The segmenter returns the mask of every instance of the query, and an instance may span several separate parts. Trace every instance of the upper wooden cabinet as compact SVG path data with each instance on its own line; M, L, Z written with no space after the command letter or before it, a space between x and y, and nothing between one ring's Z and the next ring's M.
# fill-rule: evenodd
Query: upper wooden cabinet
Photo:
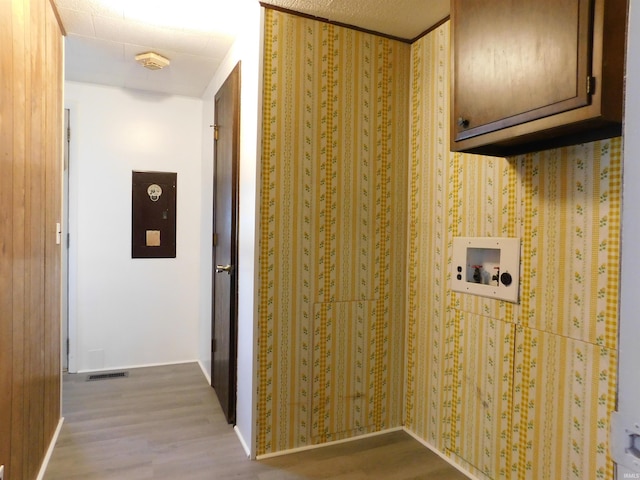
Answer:
M624 61L627 0L452 0L452 71L451 150L505 156L620 135L622 118Z

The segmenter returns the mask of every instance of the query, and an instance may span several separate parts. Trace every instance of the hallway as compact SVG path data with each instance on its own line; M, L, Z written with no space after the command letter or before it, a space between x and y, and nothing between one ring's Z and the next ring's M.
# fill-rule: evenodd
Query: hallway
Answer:
M63 414L65 421L44 480L130 480L178 478L182 480L212 479L280 480L325 479L397 479L462 480L467 478L402 431L256 462L247 459L232 427L226 423L214 392L206 382L197 363L129 370L129 377L86 382L87 374L65 375L63 387Z

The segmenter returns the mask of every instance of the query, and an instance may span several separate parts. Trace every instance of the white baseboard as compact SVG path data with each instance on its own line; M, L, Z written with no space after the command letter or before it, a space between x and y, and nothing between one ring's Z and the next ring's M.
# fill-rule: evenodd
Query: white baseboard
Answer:
M382 435L393 432L405 430L403 427L396 427L394 428L386 429L381 431L369 433L348 438L314 445L310 445L261 455L256 456L257 460L261 460L300 452L304 451L311 450L344 443L360 440L371 437Z
M251 452L249 447L237 426L234 426L234 430L245 452L245 453L250 460L251 457Z
M198 362L203 374L207 380L208 384L211 385L211 378L204 365L199 359Z
M61 431L64 420L64 417L61 417L59 421L45 456L36 480L43 480L49 462Z
M188 360L169 362L144 364L124 366L115 366L107 368L99 369L88 369L78 370L77 374L92 373L103 372L134 369L144 368L165 366L186 364L193 363L198 363L198 360L194 359Z
M452 466L465 475L471 480L481 480L473 474L454 462L451 458L446 455L431 444L418 436L408 428L404 427L404 431L424 446L437 455Z

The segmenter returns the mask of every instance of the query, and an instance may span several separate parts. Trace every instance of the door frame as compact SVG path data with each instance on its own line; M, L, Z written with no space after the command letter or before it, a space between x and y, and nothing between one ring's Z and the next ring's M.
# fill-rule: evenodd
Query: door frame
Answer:
M77 314L75 305L77 278L76 280L77 246L71 239L71 233L77 213L77 207L74 203L75 193L77 186L77 169L71 168L72 158L72 120L79 110L74 106L64 105L64 136L63 140L64 152L63 186L62 248L63 252L61 261L67 264L62 268L61 277L62 284L61 295L62 308L61 317L61 365L65 364L66 358L67 372L72 373L77 373L77 335L76 318Z
M69 162L70 110L65 107L64 112L63 164L62 207L61 234L61 274L62 278L61 285L61 316L62 328L61 363L63 372L68 371L69 365L69 287L69 247L68 232L69 206Z

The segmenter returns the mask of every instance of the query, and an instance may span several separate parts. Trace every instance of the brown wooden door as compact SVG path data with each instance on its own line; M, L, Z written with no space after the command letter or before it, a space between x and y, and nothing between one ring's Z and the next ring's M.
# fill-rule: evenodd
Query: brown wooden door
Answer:
M591 32L591 0L453 0L452 5L454 63L452 129L455 140L461 140L587 105L590 100L587 83L590 74Z
M214 271L213 275L212 338L212 384L228 422L235 423L237 350L237 231L238 197L240 67L238 63L215 96L214 157L214 216L213 220L214 244L213 251Z

